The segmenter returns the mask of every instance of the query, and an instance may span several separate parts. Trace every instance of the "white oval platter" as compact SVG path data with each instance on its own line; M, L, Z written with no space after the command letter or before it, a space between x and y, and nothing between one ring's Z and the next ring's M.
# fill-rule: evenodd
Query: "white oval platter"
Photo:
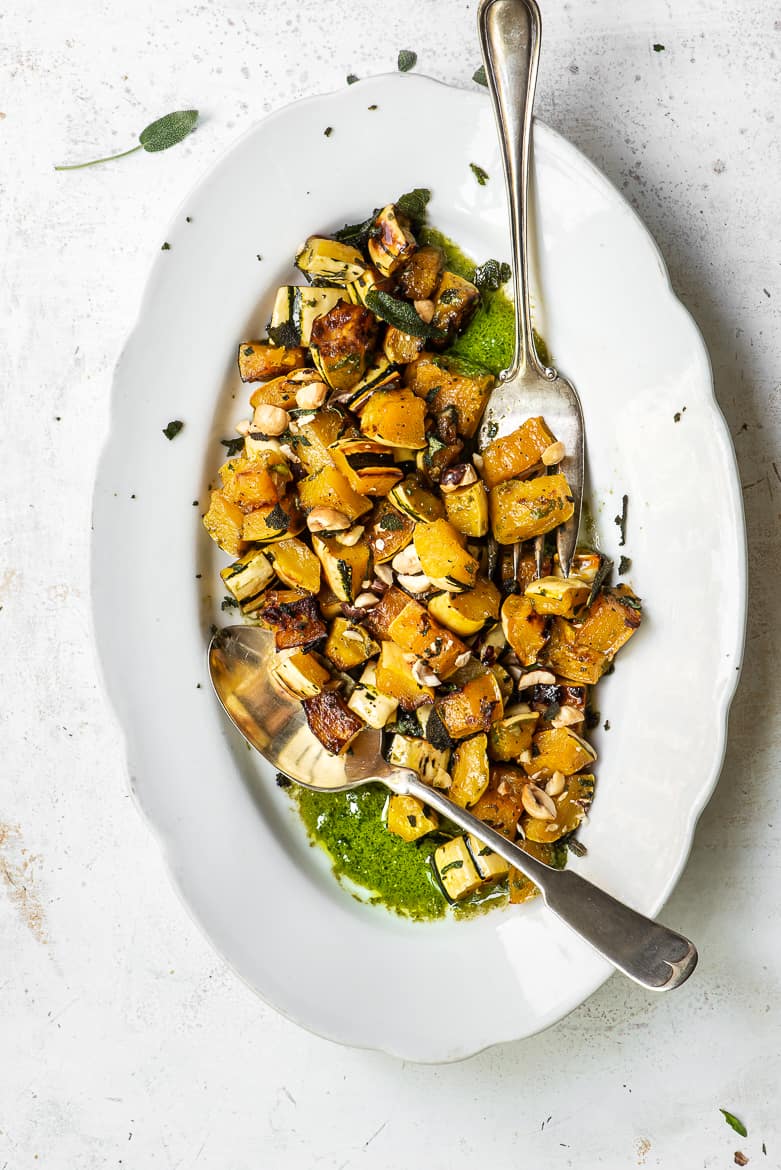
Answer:
M325 856L312 848L273 775L229 727L209 687L204 658L211 624L224 622L217 573L225 559L209 542L199 520L224 450L219 444L247 408L235 368L236 343L263 330L275 286L292 278L291 257L306 234L354 222L413 186L431 187L430 220L478 260L509 257L504 193L492 114L485 94L455 90L419 76L392 74L288 106L247 133L188 197L153 268L138 320L115 372L110 435L99 465L94 504L93 595L96 637L110 695L124 730L132 791L163 844L174 880L194 916L239 975L282 1013L325 1037L419 1061L457 1060L500 1041L532 1036L583 1002L609 976L610 968L536 902L463 922L409 923L354 899L331 878ZM601 759L597 801L582 837L589 854L574 864L584 875L648 914L658 913L686 862L696 821L720 774L729 702L737 682L744 630L746 579L742 506L731 440L713 394L708 357L698 330L673 293L658 248L625 200L576 149L539 122L534 131L534 294L538 324L559 366L579 386L587 423L590 490L598 538L608 554L632 556L628 579L646 601L646 622L598 693L604 721L594 740ZM628 495L627 544L620 550L614 518ZM186 425L171 443L161 432L172 418ZM484 167L491 179L479 187L469 163Z

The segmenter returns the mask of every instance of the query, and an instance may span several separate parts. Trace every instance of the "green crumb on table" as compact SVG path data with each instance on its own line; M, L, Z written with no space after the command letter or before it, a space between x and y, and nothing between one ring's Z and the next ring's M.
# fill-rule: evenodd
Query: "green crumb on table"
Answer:
M331 126L327 126L324 130L323 132L325 137L330 137L333 132L333 127Z
M481 186L485 186L490 177L486 171L480 166L474 163L470 163L470 168L475 176L479 185Z
M428 860L436 845L426 837L409 844L388 831L383 816L387 795L384 789L368 786L358 791L343 793L320 793L297 787L291 792L310 837L327 851L337 878L345 878L365 888L371 901L379 901L398 914L414 919L432 919L442 917L447 909L445 900L436 883Z
M161 249L161 250L165 251L171 249L171 247L170 243L166 241L162 244Z
M166 436L169 441L175 438L183 428L184 424L181 420L172 420L167 424L162 433Z
M488 84L485 66L481 65L474 73L472 79L477 84L487 87Z
M358 75L353 74L348 74L346 78L346 84L351 85L359 81Z
M658 53L665 50L665 46L660 43L655 43L653 46L653 50Z
M417 61L417 53L411 50L403 49L399 51L397 63L398 70L401 72L407 72L413 68Z

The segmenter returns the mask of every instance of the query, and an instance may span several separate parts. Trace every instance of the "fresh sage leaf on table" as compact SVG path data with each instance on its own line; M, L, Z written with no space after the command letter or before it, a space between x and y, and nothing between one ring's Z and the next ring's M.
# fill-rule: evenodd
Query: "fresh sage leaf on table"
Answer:
M720 1108L720 1111L723 1115L727 1124L742 1137L747 1137L748 1133L747 1129L743 1122L732 1113L726 1109Z
M149 152L158 152L168 149L182 141L195 127L199 116L197 110L183 110L170 113L156 120L143 129L139 136L139 145L125 151L78 164L58 165L54 169L58 171L80 169L127 156L142 149Z
M402 72L407 72L413 68L417 61L417 53L411 50L405 49L401 49L398 55L398 70Z
M423 321L410 303L396 298L380 290L372 290L366 295L365 304L377 316L403 332L413 336L431 339L441 339L442 333L439 329Z

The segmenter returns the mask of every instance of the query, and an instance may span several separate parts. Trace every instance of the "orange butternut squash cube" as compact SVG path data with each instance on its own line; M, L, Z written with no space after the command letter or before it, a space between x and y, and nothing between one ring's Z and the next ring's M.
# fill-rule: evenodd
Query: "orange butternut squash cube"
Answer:
M457 592L473 587L477 579L479 564L464 547L466 537L445 520L441 519L428 523L418 523L414 535L415 547L421 562L423 572L437 588Z
M203 518L204 526L211 537L221 549L233 556L238 556L246 547L243 536L244 514L238 505L229 500L221 491L212 491L210 506Z
M570 519L574 512L574 501L565 476L559 473L525 481L516 479L501 483L490 490L489 507L493 532L498 544L510 544L544 534Z
M556 771L562 772L565 776L570 776L596 761L596 751L569 727L563 727L539 732L534 738L533 747L537 752L530 762L524 765L529 776L547 779Z
M362 434L388 446L418 450L426 447L425 426L426 402L415 396L411 390L403 387L393 387L386 389L381 389L372 394L361 411L360 422Z
M537 614L530 599L525 596L511 594L504 601L501 612L503 632L507 641L523 666L530 666L537 662L540 654L547 641L546 622L544 617Z
M419 684L412 674L410 663L406 659L404 651L393 642L383 641L381 648L380 655L376 668L376 686L379 691L397 700L402 710L411 711L434 701L434 692L432 688Z
M462 739L476 733L488 731L493 721L503 717L503 703L500 689L493 674L487 671L484 675L479 675L471 680L462 688L443 697L439 702L437 708L441 720L452 739Z
M542 453L555 441L555 437L548 428L543 418L538 416L527 420L511 434L493 440L483 453L483 479L489 488L511 479L524 476L540 465Z
M388 636L402 649L424 660L440 679L445 679L457 669L457 661L467 650L466 646L448 629L437 622L422 605L410 599L407 604L388 626Z

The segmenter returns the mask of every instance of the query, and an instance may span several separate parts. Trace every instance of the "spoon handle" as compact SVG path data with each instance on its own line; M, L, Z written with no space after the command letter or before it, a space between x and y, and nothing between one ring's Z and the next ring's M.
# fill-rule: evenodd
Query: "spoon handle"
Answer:
M693 972L698 958L696 948L687 938L640 914L570 870L555 870L536 859L466 810L456 805L440 791L425 784L412 772L398 770L382 779L392 790L415 796L466 831L472 833L538 886L547 905L553 912L619 970L649 990L662 991L680 986Z
M481 0L478 12L478 33L490 95L498 127L510 214L514 286L515 324L515 350L512 364L501 377L508 381L524 369L524 362L544 378L554 374L540 362L534 342L531 324L527 258L527 212L530 162L532 114L539 59L541 19L536 0Z

